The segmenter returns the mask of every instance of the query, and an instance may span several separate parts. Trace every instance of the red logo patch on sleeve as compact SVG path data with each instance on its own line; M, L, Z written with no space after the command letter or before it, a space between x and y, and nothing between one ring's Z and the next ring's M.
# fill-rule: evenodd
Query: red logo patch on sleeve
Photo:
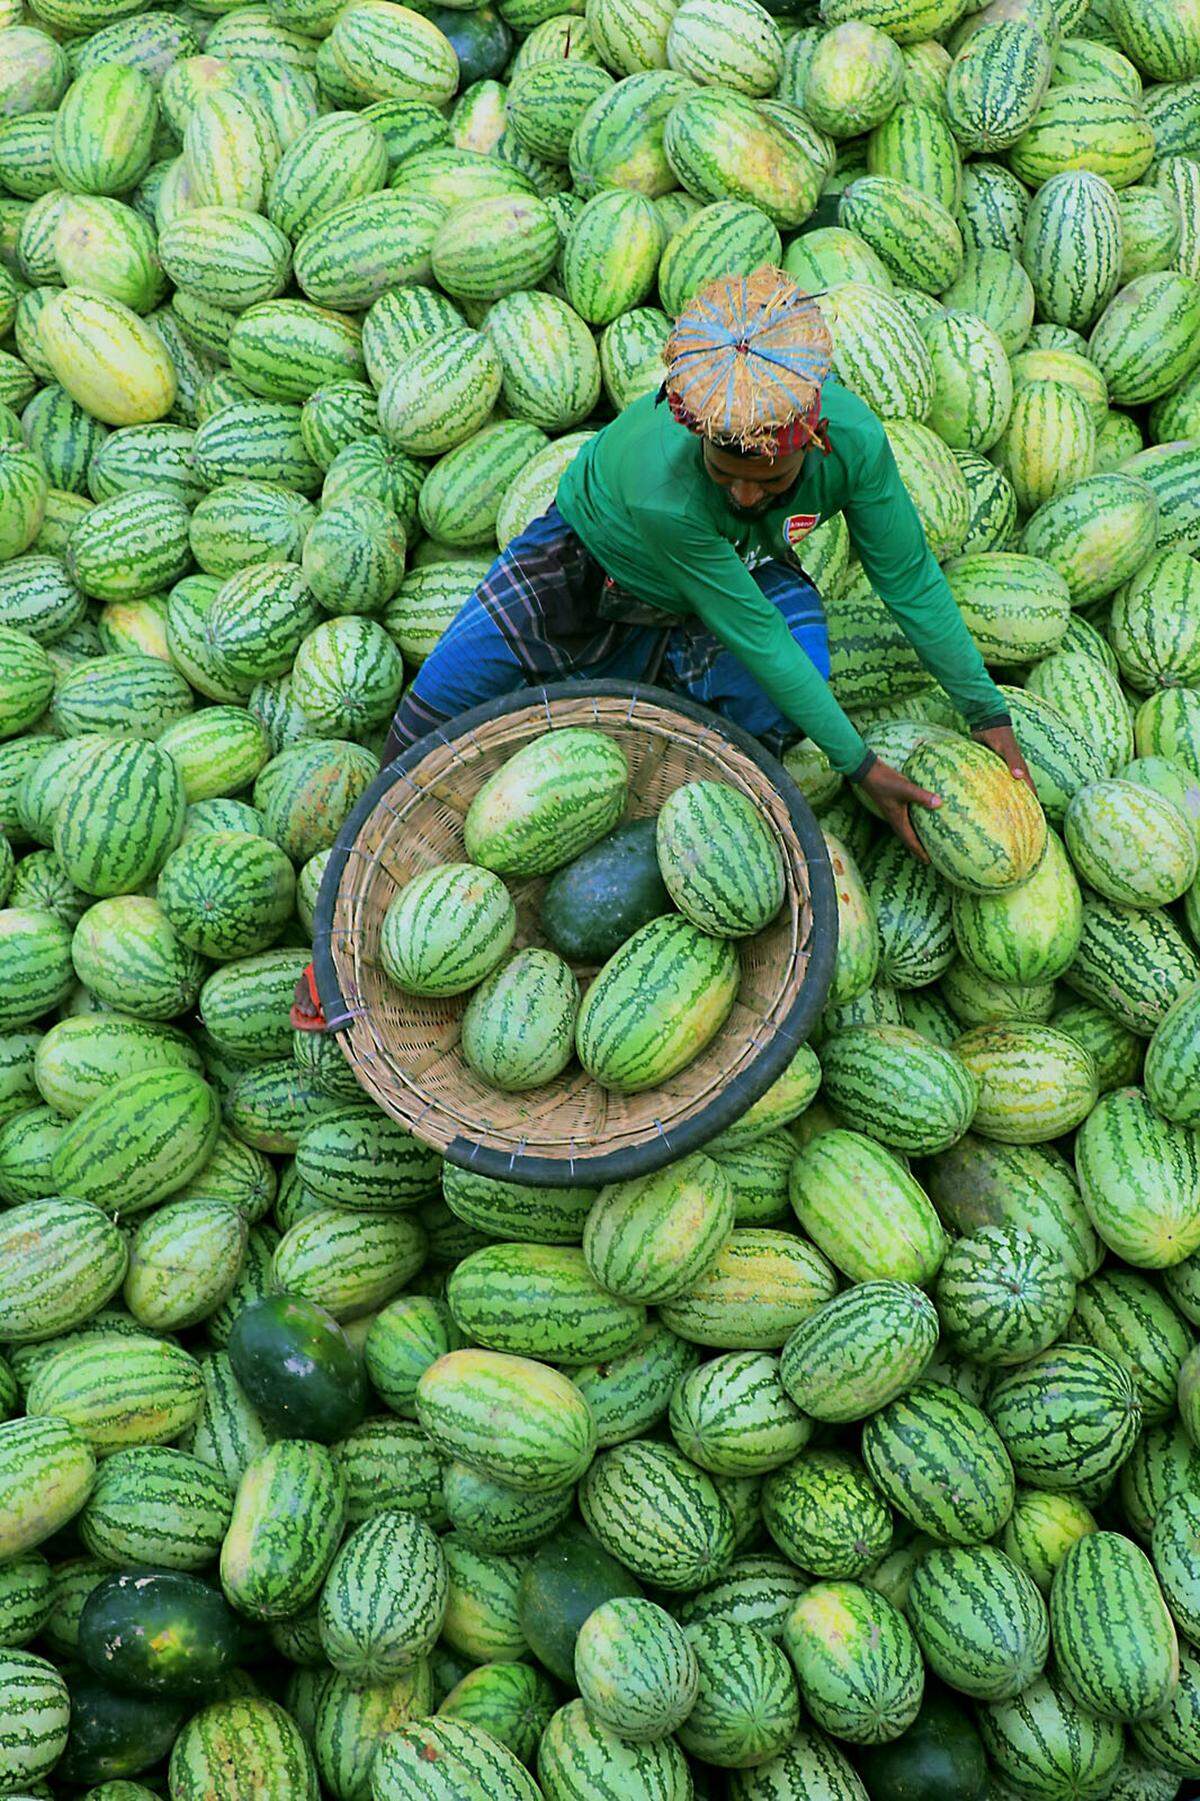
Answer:
M786 517L783 526L783 534L788 545L793 549L809 535L820 524L820 515L797 514Z

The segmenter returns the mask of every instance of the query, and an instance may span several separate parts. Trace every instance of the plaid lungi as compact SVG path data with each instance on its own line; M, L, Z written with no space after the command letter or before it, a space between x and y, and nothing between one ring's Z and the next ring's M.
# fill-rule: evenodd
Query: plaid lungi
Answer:
M417 673L396 714L388 754L393 756L461 712L527 686L575 678L659 681L732 719L776 749L798 734L734 654L696 618L674 614L644 602L613 583L553 505L503 550ZM773 559L752 569L754 580L786 616L793 637L826 678L830 661L820 596L801 571Z

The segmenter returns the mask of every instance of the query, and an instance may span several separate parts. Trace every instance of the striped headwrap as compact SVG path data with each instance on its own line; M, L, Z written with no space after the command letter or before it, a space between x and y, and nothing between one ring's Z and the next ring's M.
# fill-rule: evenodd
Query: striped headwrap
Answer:
M725 277L700 290L678 319L663 352L667 367L666 394L673 416L690 430L715 444L756 455L779 456L813 444L828 453L826 422L820 417L821 389L832 365L832 340L818 306L782 272L765 265L748 276Z

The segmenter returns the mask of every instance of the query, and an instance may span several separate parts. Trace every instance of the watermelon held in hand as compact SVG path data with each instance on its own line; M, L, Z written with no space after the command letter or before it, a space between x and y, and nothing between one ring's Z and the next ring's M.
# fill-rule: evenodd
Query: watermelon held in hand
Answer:
M936 871L951 885L973 894L989 894L1017 887L1031 875L1043 853L1046 841L1046 819L1031 785L1013 777L1003 762L982 744L956 739L922 742L903 765L906 778L939 796L942 804L936 809L913 807L911 822Z

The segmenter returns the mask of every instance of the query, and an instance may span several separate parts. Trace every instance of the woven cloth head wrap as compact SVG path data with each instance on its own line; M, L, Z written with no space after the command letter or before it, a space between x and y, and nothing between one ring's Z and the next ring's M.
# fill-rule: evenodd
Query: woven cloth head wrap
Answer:
M815 443L824 453L830 450L825 423L820 417L821 389L832 363L832 340L818 307L782 272L764 265L748 276L722 278L699 291L676 322L663 354L667 367L666 394L673 416L696 434L716 444L755 455L779 456Z

